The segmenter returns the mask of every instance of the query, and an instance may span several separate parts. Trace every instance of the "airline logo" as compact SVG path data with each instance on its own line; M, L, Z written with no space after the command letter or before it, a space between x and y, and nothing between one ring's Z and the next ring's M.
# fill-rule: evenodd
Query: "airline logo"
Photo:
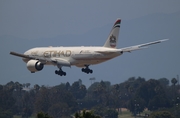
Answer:
M110 42L110 46L113 48L116 47L116 37L114 35L110 36L110 40L109 38Z

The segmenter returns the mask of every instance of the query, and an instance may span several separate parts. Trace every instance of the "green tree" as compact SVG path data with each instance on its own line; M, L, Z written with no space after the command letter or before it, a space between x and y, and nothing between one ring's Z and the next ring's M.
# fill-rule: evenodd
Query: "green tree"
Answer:
M84 109L82 113L80 113L76 112L74 116L76 117L74 118L102 118L100 116L96 115L91 111L89 112L85 110Z
M52 105L51 106L48 110L48 113L55 118L59 117L63 117L61 118L68 116L70 116L70 112L71 113L69 108L67 104L66 103L62 103L60 102Z
M4 110L0 108L0 118L12 118L13 117L13 113L9 110Z
M159 109L160 108L169 108L170 107L170 103L168 99L162 95L157 95L155 96L149 101L148 108L150 111L154 111Z
M176 78L173 78L171 81L171 83L175 86L177 82Z
M9 82L1 88L0 93L0 109L2 109L1 111L8 114L10 113L14 113L14 110L16 109L13 109L16 102L16 100L13 95L14 93L15 87L14 82L10 81L12 82Z
M108 101L107 100L109 96L108 93L110 93L110 89L109 91L110 87L109 82L106 82L102 81L98 84L97 85L94 89L93 92L93 97L96 98L97 102L100 104L106 105Z
M158 79L159 83L164 87L167 87L169 84L169 80L166 78L162 78Z
M43 112L39 112L38 114L37 112L36 118L52 118L52 117L48 115L48 114Z
M145 105L148 109L153 110L155 110L161 108L165 108L170 107L169 102L169 101L163 88L160 84L159 81L152 79L148 80L148 81L143 83L138 89L136 93L136 96L140 96L139 97L145 100L146 105ZM161 102L162 101L164 102Z
M70 90L75 98L77 99L81 99L85 97L87 91L86 86L82 84L82 81L77 81L73 83L70 89Z
M38 92L40 88L41 87L37 84L35 84L34 87L35 91Z
M48 108L49 108L51 104L50 101L51 101L50 96L51 93L49 89L45 87L41 87L41 89L40 89L38 94L37 95L35 99L35 105L34 103L35 107L34 106L35 110L34 108L35 112L36 113L40 111L47 113L48 112Z
M120 98L121 100L121 92L119 88L120 88L119 84L115 84L115 86L114 84L111 90L112 96L111 94L112 100L114 104L113 104L115 108L117 108L119 112L119 108L121 107Z
M135 117L136 115L137 114L138 114L144 111L144 110L146 106L144 105L146 105L144 100L142 98L138 97L136 97L132 98L131 100L129 100L128 104L128 108L134 115Z

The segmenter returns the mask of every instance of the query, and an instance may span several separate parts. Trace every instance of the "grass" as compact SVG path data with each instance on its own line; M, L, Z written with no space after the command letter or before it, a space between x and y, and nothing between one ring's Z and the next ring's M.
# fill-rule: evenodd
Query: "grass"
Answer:
M118 118L134 118L132 115L132 113L128 111L123 111L119 114Z
M13 118L21 118L21 116L14 115Z
M23 118L20 116L14 115L13 118ZM28 118L36 118L32 116L30 117Z

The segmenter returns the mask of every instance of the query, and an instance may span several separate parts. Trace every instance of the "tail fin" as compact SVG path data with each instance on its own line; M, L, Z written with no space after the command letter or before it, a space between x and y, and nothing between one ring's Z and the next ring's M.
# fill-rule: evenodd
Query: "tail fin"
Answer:
M121 19L117 19L113 26L113 27L104 45L104 47L112 48L116 48L118 41L119 31L120 29Z

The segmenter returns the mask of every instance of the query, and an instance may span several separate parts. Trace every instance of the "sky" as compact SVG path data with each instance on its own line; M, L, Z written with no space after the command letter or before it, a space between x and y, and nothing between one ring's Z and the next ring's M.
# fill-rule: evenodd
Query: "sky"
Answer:
M0 50L2 54L7 54L11 51L19 51L22 53L36 45L41 46L48 46L52 44L65 45L84 45L99 44L103 44L106 39L95 39L96 36L93 37L93 31L97 31L100 37L106 38L110 30L111 26L117 18L122 18L122 24L121 31L119 39L126 36L129 40L127 41L121 41L122 45L120 46L130 46L134 44L144 43L156 40L156 38L167 38L171 37L158 30L152 35L142 42L141 38L146 38L145 33L143 36L140 31L146 31L147 27L143 27L143 22L149 18L153 17L155 20L153 26L158 27L159 21L155 18L160 16L158 15L163 15L167 17L174 15L172 21L180 21L179 13L180 13L180 0L151 0L147 1L141 0L115 0L111 1L107 0L103 0L95 1L97 0L86 1L78 0L74 1L72 0L68 1L64 0L33 0L29 1L19 0L8 0L10 1L2 0L0 2L0 43L1 45ZM128 77L135 76L142 76L146 78L156 77L154 78L163 77L167 77L171 78L178 74L179 65L178 61L179 57L178 54L174 55L178 58L175 60L168 60L164 61L159 57L167 58L165 52L161 57L159 52L156 53L155 49L160 50L162 53L168 44L163 44L163 43L158 46L153 46L152 50L150 49L131 54L133 55L128 54L127 56L113 60L107 63L96 65L92 68L99 72L91 75L84 75L77 68L73 67L70 69L65 69L66 71L70 71L71 76L59 79L54 74L55 67L47 67L44 72L35 73L36 75L29 74L24 63L19 58L7 55L3 56L4 57L0 63L1 67L0 68L0 84L5 84L10 81L28 82L34 84L57 85L58 83L70 81L73 82L79 79L82 79L86 85L89 85L89 78L94 77L99 81L104 79L113 83L125 81ZM137 72L137 66L145 64L150 61L154 62L154 64L158 64L156 61L157 58L151 58L158 56L163 63L171 63L171 68L164 71L164 75L154 68L149 65L149 70L145 70L140 66ZM133 31L139 39L131 41L130 38L135 38L130 36L127 32L130 25L134 20L140 24L139 30L136 26L137 31ZM172 54L180 48L177 45L180 41L176 39L174 43L169 43L169 46ZM146 54L147 50L148 55L145 55L146 59L148 56L151 60L142 59L139 63L137 56ZM125 65L127 58L132 58L136 57L129 63L132 64L131 69L127 68L131 65ZM177 29L172 29L169 34L177 32ZM64 36L70 37L67 39L56 39ZM115 78L119 77L124 79L118 80L114 80L110 78ZM124 61L123 65L116 66L118 65L114 63L120 63ZM77 38L82 38L82 40L74 39L69 39L74 37ZM165 36L156 36L160 32ZM175 72L171 69L175 66L177 66ZM92 35L92 39L87 41L88 37ZM169 65L161 68L157 65L161 69L170 67ZM153 30L152 25L146 25ZM175 38L179 38L178 32ZM7 37L11 37L11 40L7 40ZM103 73L107 71L112 74ZM19 71L23 71L23 76ZM20 43L17 47L16 43ZM162 45L162 48L157 48ZM113 70L114 74L110 71ZM154 70L153 75L151 72ZM120 69L120 72L116 71ZM36 78L34 79L28 79L30 78ZM37 79L39 78L45 78L43 79ZM176 26L174 22L174 26Z
M94 28L100 27L108 23L110 23L119 17L124 20L128 20L155 13L171 13L179 11L180 9L179 7L180 3L178 0L168 1L170 0L151 0L147 1L141 0L132 1L122 0L115 0L111 1L105 0L94 1L96 0L88 1L84 1L80 0L76 1L54 0L50 1L46 0L35 1L37 0L27 1L19 0L15 1L11 0L9 1L5 1L1 0L0 3L0 17L1 15L0 24L1 28L0 29L0 35L12 35L17 37L32 40L30 39L49 38L54 37L58 35L65 34L82 34Z

